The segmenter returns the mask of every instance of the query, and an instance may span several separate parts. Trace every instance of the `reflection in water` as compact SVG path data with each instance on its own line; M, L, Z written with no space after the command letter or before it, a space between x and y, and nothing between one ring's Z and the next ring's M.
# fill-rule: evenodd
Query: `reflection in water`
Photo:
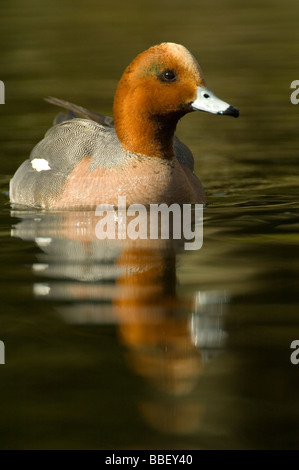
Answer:
M160 431L182 434L195 432L199 427L203 409L198 400L196 392L205 364L219 353L224 346L226 334L223 328L223 316L228 295L221 291L198 291L188 298L181 299L177 293L176 258L185 240L97 240L95 228L99 218L91 211L75 211L47 213L36 211L13 211L11 215L22 220L12 230L12 236L36 242L41 251L37 256L37 262L32 266L34 273L41 279L33 285L34 297L40 299L59 300L60 306L56 307L65 322L75 324L91 324L114 323L118 330L120 342L127 348L127 364L135 374L143 378L148 385L148 397L139 400L141 413L149 424Z

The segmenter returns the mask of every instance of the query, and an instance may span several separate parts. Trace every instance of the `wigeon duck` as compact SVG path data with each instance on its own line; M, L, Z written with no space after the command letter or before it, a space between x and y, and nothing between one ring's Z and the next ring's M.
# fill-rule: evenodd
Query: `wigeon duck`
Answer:
M118 84L115 95L113 109L114 120L60 100L49 99L54 103L70 109L66 115L58 117L54 126L48 130L43 140L34 147L30 156L19 168L10 182L10 201L15 204L47 209L79 207L92 207L102 204L117 205L119 195L126 196L127 206L136 203L147 205L154 203L205 203L205 193L200 181L193 172L194 163L192 153L174 134L178 120L187 113L196 110L237 117L239 113L237 109L216 97L207 87L201 68L193 56L184 46L173 43L164 43L152 47L137 56L124 72ZM73 111L86 117L81 120Z

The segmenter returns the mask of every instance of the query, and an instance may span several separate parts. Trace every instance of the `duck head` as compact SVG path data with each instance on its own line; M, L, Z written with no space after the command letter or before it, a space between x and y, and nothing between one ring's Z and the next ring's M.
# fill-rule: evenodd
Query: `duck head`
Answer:
M218 114L238 117L239 111L232 106L216 97L207 87L201 68L194 57L184 46L173 43L163 43L152 47L137 56L124 72L119 83L115 94L113 110L116 133L123 147L130 152L144 155L170 159L174 157L173 144L173 137L178 120L187 113L197 110Z

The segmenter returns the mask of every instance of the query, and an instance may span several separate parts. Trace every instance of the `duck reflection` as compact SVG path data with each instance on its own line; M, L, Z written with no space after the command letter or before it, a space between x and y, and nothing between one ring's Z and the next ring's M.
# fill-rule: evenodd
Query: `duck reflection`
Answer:
M148 383L149 398L140 401L140 409L147 422L160 431L182 434L195 432L200 426L202 407L198 399L198 385L206 363L224 348L226 335L223 326L223 316L227 295L223 292L208 292L198 291L184 299L177 293L176 260L182 249L184 240L146 240L99 240L96 236L96 225L99 219L92 211L43 212L39 211L12 211L12 216L21 219L12 230L12 236L35 242L41 250L32 269L40 280L33 285L34 296L39 299L60 300L57 308L66 323L80 324L116 323L120 342L127 347L127 362L130 368Z

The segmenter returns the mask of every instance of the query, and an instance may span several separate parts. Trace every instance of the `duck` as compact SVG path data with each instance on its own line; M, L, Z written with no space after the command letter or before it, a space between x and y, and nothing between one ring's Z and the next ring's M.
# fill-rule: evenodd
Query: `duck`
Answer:
M206 195L201 182L194 172L194 158L189 148L174 135L178 121L186 114L197 110L222 115L239 116L238 109L221 100L208 88L202 71L197 61L187 48L180 44L164 42L141 53L127 66L116 88L113 105L113 119L60 99L48 97L49 102L67 109L67 113L60 113L44 137L33 149L29 158L22 163L11 180L9 192L11 205L45 209L94 208L101 204L117 205L119 196L126 196L126 205L141 204L147 206L151 204L196 203L205 205Z

